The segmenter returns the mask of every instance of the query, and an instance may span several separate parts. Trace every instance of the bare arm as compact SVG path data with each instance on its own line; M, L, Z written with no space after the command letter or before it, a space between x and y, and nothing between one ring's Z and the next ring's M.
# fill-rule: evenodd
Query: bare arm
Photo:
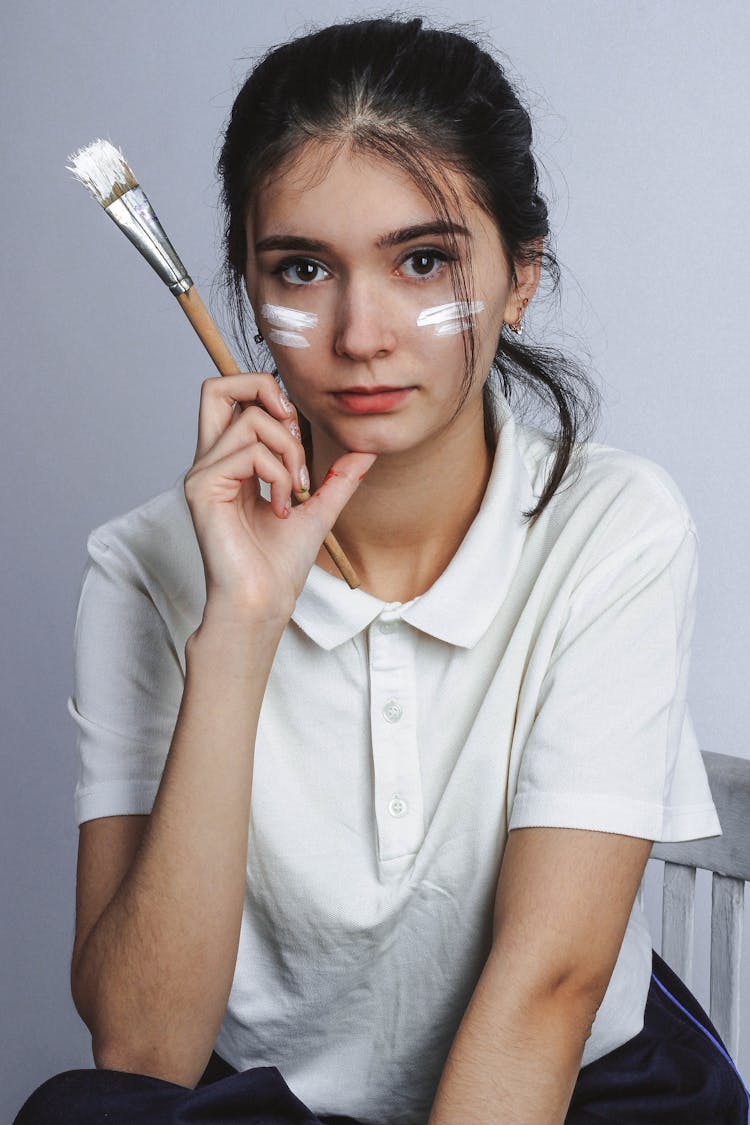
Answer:
M81 927L73 954L72 980L75 1003L91 1031L96 1065L151 1074L188 1086L197 1082L209 1056L226 1006L234 970L244 894L254 745L258 714L278 634L258 635L257 628L206 623L188 642L186 688L159 792L130 866L104 911L87 932Z
M489 1120L500 1125L563 1125L580 1066L584 1045L612 974L652 841L620 835L571 829L525 828L510 831L501 871L496 901L493 946L446 1061L428 1125L485 1125Z
M235 966L244 897L254 749L258 717L278 642L324 537L374 457L351 453L337 461L337 472L307 504L288 513L285 506L305 458L301 446L287 428L295 419L280 404L278 388L270 376L241 375L206 381L202 395L197 458L184 484L206 571L207 598L203 621L186 645L186 677L181 705L154 808L147 818L109 818L83 827L80 844L77 926L71 973L74 1002L90 1029L96 1066L154 1075L185 1086L193 1086L205 1068L225 1009ZM271 484L271 504L261 500L257 483L262 479ZM234 398L257 403L238 416L232 409Z

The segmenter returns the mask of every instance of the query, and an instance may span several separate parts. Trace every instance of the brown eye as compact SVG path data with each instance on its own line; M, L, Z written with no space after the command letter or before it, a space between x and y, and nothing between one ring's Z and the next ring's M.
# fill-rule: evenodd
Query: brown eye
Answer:
M310 262L300 262L295 267L295 273L297 278L304 283L314 279L318 268L316 265Z
M441 273L448 260L448 254L435 250L417 250L409 254L400 267L407 277L418 278L430 278Z
M434 267L436 258L432 255L423 253L418 253L411 259L414 270L417 274L424 275L430 273Z
M274 274L281 276L285 282L295 285L302 285L323 280L328 276L328 271L321 265L313 260L303 259L286 259L278 264L274 270Z

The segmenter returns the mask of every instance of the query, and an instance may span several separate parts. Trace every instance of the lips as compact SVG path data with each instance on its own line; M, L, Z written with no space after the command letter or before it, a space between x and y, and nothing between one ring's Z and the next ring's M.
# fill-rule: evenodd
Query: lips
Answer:
M343 389L333 393L346 395L357 394L361 394L368 395L386 393L392 393L412 389L409 387L401 387L386 385L379 385L377 386L367 386L343 388Z
M336 402L346 413L357 414L363 414L384 413L392 410L405 400L415 388L411 387L398 387L382 386L366 386L347 388L333 393Z

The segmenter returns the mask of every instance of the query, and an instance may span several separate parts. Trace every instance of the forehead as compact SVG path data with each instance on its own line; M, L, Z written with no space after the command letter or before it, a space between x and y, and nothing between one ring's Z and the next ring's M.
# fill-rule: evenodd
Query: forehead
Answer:
M346 144L328 144L312 141L302 147L259 188L248 211L248 223L255 237L283 231L297 233L309 232L312 226L319 237L331 240L353 228L360 234L378 234L396 227L419 224L437 218L435 206L426 193L403 168L377 154L354 151ZM428 174L442 195L451 220L482 226L491 221L472 198L467 181L459 173L447 170Z

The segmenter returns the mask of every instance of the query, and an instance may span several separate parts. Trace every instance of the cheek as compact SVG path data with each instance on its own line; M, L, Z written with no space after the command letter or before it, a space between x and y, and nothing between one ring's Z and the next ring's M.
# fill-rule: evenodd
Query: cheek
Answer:
M414 323L404 327L399 337L400 350L419 365L427 368L437 365L446 375L464 367L464 331L458 329L454 332L437 332L437 326Z
M426 306L420 310L409 334L424 355L427 351L432 357L458 365L463 379L466 357L466 342L469 331L473 331L477 360L483 366L482 357L486 347L486 339L489 326L484 302L478 298L467 301L454 301Z
M326 374L330 375L329 348L323 329L318 328L304 333L303 341L296 339L297 334L293 330L273 329L266 335L266 342L273 358L275 368L290 398L304 414L320 391L327 389Z
M317 328L319 319L317 314L310 312L268 302L264 302L260 309L260 319L268 341L281 347L297 350L310 348L309 336Z
M290 346L278 340L269 340L268 345L272 355L276 369L290 396L295 402L300 392L304 395L306 387L310 387L315 382L315 372L318 365L315 360L316 352L315 347L302 347L294 344Z
M456 335L466 331L470 327L476 324L477 317L484 309L484 302L479 299L469 301L453 301L423 308L418 314L416 320L416 327L426 329L438 338Z

